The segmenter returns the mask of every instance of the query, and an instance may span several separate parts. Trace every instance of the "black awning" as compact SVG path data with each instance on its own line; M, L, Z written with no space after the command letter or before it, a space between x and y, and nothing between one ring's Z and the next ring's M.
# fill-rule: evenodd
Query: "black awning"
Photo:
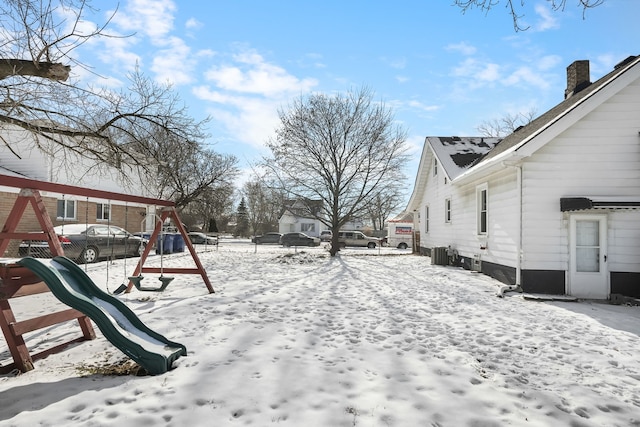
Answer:
M560 198L560 204L561 212L599 208L622 209L640 208L640 200L628 201L618 200L620 201L612 200L598 200L593 198L583 197L569 197L565 198Z

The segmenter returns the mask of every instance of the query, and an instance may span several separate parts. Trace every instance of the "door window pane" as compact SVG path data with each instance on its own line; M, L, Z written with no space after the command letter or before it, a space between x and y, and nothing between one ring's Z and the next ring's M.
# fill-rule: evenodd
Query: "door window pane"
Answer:
M580 220L576 222L576 272L600 272L599 226L599 220Z

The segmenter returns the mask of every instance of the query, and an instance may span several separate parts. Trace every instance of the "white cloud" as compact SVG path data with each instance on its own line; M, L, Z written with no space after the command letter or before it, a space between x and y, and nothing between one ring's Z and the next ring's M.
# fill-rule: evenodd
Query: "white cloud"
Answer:
M129 0L123 10L119 10L112 21L126 31L131 31L141 33L150 37L155 44L165 44L162 38L169 34L173 27L174 15L176 8L175 3L171 0Z
M476 53L477 49L473 46L465 42L459 42L461 43L450 44L446 46L445 47L446 50L455 51L457 51L465 55L471 55Z
M410 80L408 77L399 75L395 77L396 81L398 81L400 83L405 83Z
M201 22L194 18L191 18L186 21L185 26L187 29L192 30L201 28L203 25Z
M562 62L562 58L557 55L547 55L542 57L537 61L536 66L539 70L544 71L551 70L555 71L558 65Z
M185 84L193 81L191 73L195 65L190 47L185 44L184 41L178 38L173 37L167 40L167 48L159 50L153 59L151 69L155 74L157 80L163 82L169 82L173 84Z
M559 28L559 24L551 8L547 5L541 3L537 3L534 7L535 12L539 18L535 25L534 29L537 31L545 31L551 29Z
M407 101L407 105L412 108L417 109L428 112L435 111L440 109L440 107L435 105L428 105L416 100L412 100L408 102Z
M507 86L519 85L526 84L532 85L540 89L548 89L550 86L549 80L545 78L545 76L529 67L524 66L519 68L504 79L503 83Z
M386 63L389 67L396 69L404 69L406 66L407 62L405 58L394 58L394 59L383 57L381 58L380 58L382 62Z
M291 74L284 68L268 62L254 50L246 49L232 56L227 63L212 68L204 74L210 85L202 85L192 90L195 96L212 104L207 112L216 122L223 125L227 133L236 139L254 147L262 148L266 140L273 132L279 122L278 109L292 98L311 91L319 84L313 78L299 78Z
M494 63L484 63L473 58L469 58L453 69L453 75L457 77L462 77L469 78L475 81L479 84L493 82L501 78L499 65Z
M271 135L279 122L278 109L281 105L279 100L253 97L242 94L232 94L210 89L205 86L195 87L193 92L195 96L203 100L211 102L213 106L206 111L215 121L224 125L226 131L236 139L256 148L263 148L267 138Z
M498 80L500 77L500 68L497 64L489 63L490 64L485 64L483 68L479 70L476 74L477 79L487 82L492 82Z
M292 93L308 92L318 84L317 80L310 78L300 79L290 74L283 68L265 61L263 57L254 51L250 50L233 55L234 63L215 67L205 73L205 77L220 89L242 93L252 93L270 97Z

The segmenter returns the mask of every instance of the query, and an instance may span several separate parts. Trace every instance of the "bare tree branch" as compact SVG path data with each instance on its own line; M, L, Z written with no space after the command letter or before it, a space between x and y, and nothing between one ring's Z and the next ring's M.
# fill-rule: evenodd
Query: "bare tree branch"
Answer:
M514 114L506 114L500 118L488 120L483 122L476 128L482 137L503 137L515 131L520 127L528 124L536 118L537 113L535 109L531 109L527 111Z
M501 4L502 0L454 0L454 5L460 7L463 14L474 8L479 9L485 13L489 13L492 9ZM525 5L526 0L504 0L505 6L508 10L513 22L515 32L522 31L526 31L529 27L523 27L520 23L524 15L519 12ZM605 0L578 0L577 5L583 9L583 19L585 18L587 9L594 8L603 4ZM565 9L567 0L547 0L553 11L564 11ZM519 5L513 3L519 3Z

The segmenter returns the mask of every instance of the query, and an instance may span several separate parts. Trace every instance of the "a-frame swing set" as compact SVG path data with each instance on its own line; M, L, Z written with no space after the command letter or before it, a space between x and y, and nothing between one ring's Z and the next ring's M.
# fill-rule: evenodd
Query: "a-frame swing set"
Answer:
M139 284L143 272L156 273L189 274L200 274L209 292L214 294L214 290L178 215L173 202L163 200L47 182L0 174L0 185L7 187L12 187L21 189L0 233L0 325L14 361L11 365L0 367L0 373L16 368L24 372L33 369L33 360L45 357L62 350L71 343L95 338L95 333L88 317L78 310L72 309L51 313L18 322L8 300L14 297L32 295L49 291L46 285L25 268L8 258L2 258L12 240L38 239L47 240L52 256L64 256L64 250L55 232L40 191L151 205L159 207L161 212L150 239L152 243L161 233L164 222L169 218L174 221L195 263L196 268L157 268L143 267L153 244L147 245L124 291L130 292L133 286L142 291L157 291L164 290L173 278L163 277L159 287L146 287ZM24 334L73 319L77 319L83 336L38 353L31 356L23 337ZM15 231L29 204L33 210L43 233L28 233Z

